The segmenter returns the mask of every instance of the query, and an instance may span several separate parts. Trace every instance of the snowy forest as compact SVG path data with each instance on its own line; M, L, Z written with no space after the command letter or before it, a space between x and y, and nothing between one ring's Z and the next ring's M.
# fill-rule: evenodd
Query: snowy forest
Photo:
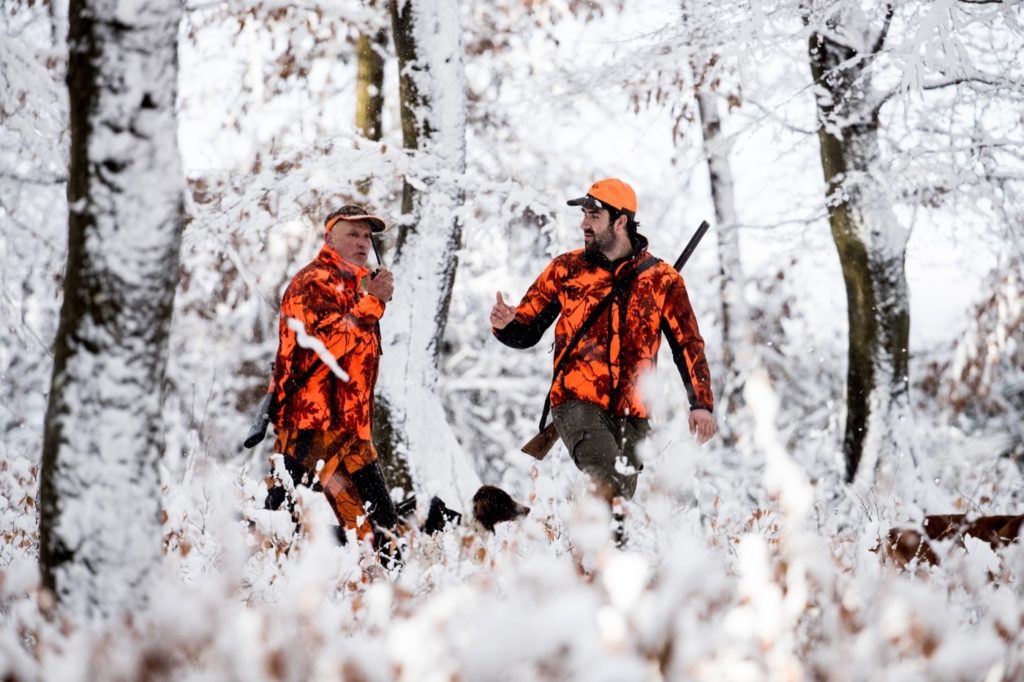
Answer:
M0 38L0 680L947 680L1024 681L1024 234L1024 0L1011 0L212 0L2 0ZM666 343L643 388L653 414L636 495L626 507L627 544L612 542L610 513L560 443L541 461L519 450L534 435L552 372L552 331L527 351L496 342L488 318L497 291L514 304L555 255L582 247L579 210L565 203L606 177L624 178L637 191L637 219L654 255L672 264L703 219L712 227L682 272L707 347L719 434L701 446L688 429L688 399ZM411 530L400 563L382 567L365 543L338 544L322 494L298 490L299 534L286 511L264 510L273 437L250 450L241 445L270 376L284 287L324 244L324 217L345 203L365 204L391 224L378 246L396 287L384 317L374 436L395 501L413 499L420 519L435 495L466 517L479 485L500 485L531 512L488 533L467 523L433 535Z

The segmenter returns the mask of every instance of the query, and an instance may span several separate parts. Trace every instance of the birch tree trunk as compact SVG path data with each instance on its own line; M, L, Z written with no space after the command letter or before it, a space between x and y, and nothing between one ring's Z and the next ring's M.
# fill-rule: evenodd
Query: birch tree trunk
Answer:
M723 380L718 403L720 437L727 446L736 446L738 435L751 430L737 423L744 409L744 377L753 373L755 361L759 364L743 291L745 281L739 247L739 231L732 171L729 159L731 143L721 130L721 119L716 98L710 91L707 77L714 59L708 59L702 65L697 57L691 57L690 65L695 83L694 96L700 117L703 147L709 174L709 183L714 207L719 265L719 289L721 308ZM681 19L685 27L689 22L688 1L680 0Z
M883 182L879 178L880 156L878 111L867 66L871 52L880 50L881 39L873 35L868 17L852 11L842 18L828 21L828 31L814 31L809 40L810 66L817 89L818 133L831 231L840 258L847 294L849 333L846 422L843 449L847 482L854 479L864 457L879 463L910 453L902 436L900 423L909 415L908 349L910 321L908 291L904 265L909 231L898 223Z
M738 226L728 141L721 133L721 123L717 103L711 94L698 88L696 98L702 125L703 145L708 166L710 186L715 212L720 275L719 281L722 317L722 350L724 375L720 407L723 418L719 420L724 443L735 446L737 435L745 429L737 429L732 422L738 418L745 405L743 395L744 379L738 367L743 366L748 372L753 369L751 363L756 362L756 354L743 292L744 278L739 247Z
M160 560L162 546L158 462L162 452L161 395L182 228L184 179L178 150L175 105L177 89L177 32L183 6L176 0L70 0L68 88L70 92L69 251L43 446L40 492L40 553L44 582L64 607L92 618L110 616L138 607L145 599L148 577Z
M403 465L418 489L462 502L468 501L480 482L471 460L459 445L449 425L438 389L440 352L457 265L456 251L461 241L460 211L464 198L457 181L465 170L466 107L458 3L447 0L391 0L393 35L399 60L403 144L412 154L417 174L415 181L406 180L394 262L396 293L382 326L386 339L378 397L377 442L391 475L390 483L397 484Z
M729 158L731 143L721 132L721 120L716 99L709 89L707 75L714 60L709 60L703 66L696 57L691 57L690 65L694 80L694 95L701 123L703 147L709 174L709 182L715 213L716 232L719 263L719 290L721 306L723 381L718 403L720 437L727 446L734 446L740 433L748 430L735 424L744 407L744 375L738 368L742 365L748 375L754 370L752 364L756 359L755 346L743 293L744 279L739 249L738 226L733 177ZM689 23L688 0L680 0L680 9L684 26Z

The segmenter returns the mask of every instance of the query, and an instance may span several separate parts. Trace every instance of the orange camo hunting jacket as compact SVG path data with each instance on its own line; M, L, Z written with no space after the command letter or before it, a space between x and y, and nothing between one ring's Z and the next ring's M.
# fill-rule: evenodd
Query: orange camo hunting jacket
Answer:
M384 311L384 303L364 291L360 283L370 270L346 262L326 244L314 260L293 277L283 296L279 324L279 346L275 361L271 390L275 391L278 405L274 420L277 430L309 429L323 431L341 431L369 441L371 437L374 386L377 378L381 345L378 323ZM335 375L311 348L305 348L288 324L289 319L300 322L308 336L321 341L347 376L347 381ZM320 365L298 389L294 386L314 364Z
M648 417L639 386L641 377L655 366L662 332L668 341L688 394L691 409L714 410L709 368L704 353L704 345L682 276L670 265L661 261L637 275L624 299L619 298L595 321L573 351L560 375L553 383L549 397L553 407L575 399L599 405L617 416ZM517 307L514 322L493 334L504 344L521 349L535 345L556 317L554 364L595 306L610 292L615 281L651 257L646 250L646 239L639 235L632 257L611 264L603 255L577 250L556 257L531 286Z

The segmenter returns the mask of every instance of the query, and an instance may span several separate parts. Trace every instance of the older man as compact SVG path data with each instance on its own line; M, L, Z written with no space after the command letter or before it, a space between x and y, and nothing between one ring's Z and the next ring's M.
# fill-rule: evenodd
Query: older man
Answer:
M367 265L374 233L386 230L385 221L359 206L347 205L329 215L325 221L325 243L313 261L295 275L283 295L279 325L279 344L270 391L275 392L277 409L271 415L278 435L273 452L283 454L286 468L296 483L320 484L342 527L356 530L361 538L376 536L377 545L398 520L371 438L374 388L381 350L379 322L394 291L393 275L382 267L372 274ZM277 489L278 498L267 505L278 506L284 491Z

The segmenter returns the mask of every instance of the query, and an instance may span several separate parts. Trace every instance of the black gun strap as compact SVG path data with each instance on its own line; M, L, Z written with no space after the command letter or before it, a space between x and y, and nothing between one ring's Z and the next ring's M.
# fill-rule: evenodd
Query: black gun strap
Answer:
M621 279L613 284L611 291L598 303L588 316L563 350L554 368L551 387L546 395L539 426L539 431L544 432L547 419L550 409L550 394L560 374L568 362L571 353L596 320L611 304L615 296L625 293L641 273L661 262L658 258L652 256L629 272Z

